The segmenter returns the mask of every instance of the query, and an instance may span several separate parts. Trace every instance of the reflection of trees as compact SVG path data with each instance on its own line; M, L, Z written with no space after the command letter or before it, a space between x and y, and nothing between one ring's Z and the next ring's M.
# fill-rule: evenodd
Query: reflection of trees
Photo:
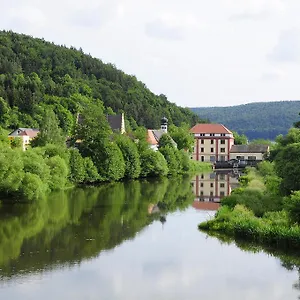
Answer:
M190 186L189 178L185 179L181 178L169 180L165 178L160 180L149 181L134 181L126 183L115 183L93 188L76 189L63 192L52 193L48 199L31 205L18 205L14 207L1 207L0 212L0 268L4 276L11 276L19 272L28 272L65 264L73 264L98 255L102 250L111 249L125 240L132 238L146 226L154 220L158 220L162 216L148 213L148 207L151 202L158 205L163 214L178 208L183 209L193 201L193 196ZM7 213L8 209L12 210Z
M298 251L285 248L280 249L278 248L273 248L269 245L265 244L255 244L239 238L233 238L218 232L204 232L209 236L214 237L219 239L221 243L230 244L234 244L243 251L256 253L260 252L264 252L270 255L280 259L281 266L290 271L298 271L298 280L291 286L295 289L300 290L300 255ZM297 297L300 299L300 296Z

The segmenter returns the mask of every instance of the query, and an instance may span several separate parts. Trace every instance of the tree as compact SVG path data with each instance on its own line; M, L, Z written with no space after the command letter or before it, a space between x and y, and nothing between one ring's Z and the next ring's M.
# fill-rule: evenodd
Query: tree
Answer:
M176 153L178 150L173 147L168 146L164 146L159 148L159 152L161 152L165 159L167 163L168 167L168 174L173 175L174 175L181 172L180 163L176 154Z
M143 152L142 152L140 157L141 161L141 177L153 177L166 176L168 173L168 166L166 161L163 155L158 151L154 151L150 149L148 149Z
M83 158L79 152L78 149L69 149L70 155L69 163L70 171L69 177L72 182L76 183L80 183L84 182L85 178L86 178L85 163Z
M38 135L30 144L34 147L40 146L44 146L47 144L52 144L61 146L65 146L65 137L63 136L61 128L59 126L58 120L55 114L52 110L46 110L44 113L43 119L40 125L40 131Z
M170 136L171 136L176 143L179 150L183 149L185 150L192 151L192 149L194 145L194 139L193 135L189 132L189 128L188 125L184 124L182 124L181 127L177 127L173 125L169 127Z
M282 179L281 186L284 193L289 194L290 192L300 190L300 180L299 182L300 174L300 143L294 143L286 146L281 149L276 156L275 161L275 169L277 173Z
M246 135L242 134L243 135L238 134L236 131L232 131L234 138L234 144L239 145L244 145L248 143L248 139L247 139Z
M166 134L163 134L159 140L159 148L168 147L174 148L175 147L174 142L169 134L165 133Z
M137 147L136 145L129 137L119 134L120 135L116 135L116 142L120 149L124 158L125 162L125 177L130 179L134 179L139 177L141 169L140 163L140 159Z

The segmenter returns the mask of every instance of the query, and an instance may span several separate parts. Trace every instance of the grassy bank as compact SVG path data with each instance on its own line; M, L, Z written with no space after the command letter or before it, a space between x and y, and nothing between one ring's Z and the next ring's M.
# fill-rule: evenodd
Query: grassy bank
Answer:
M222 233L234 238L238 238L277 247L292 248L300 248L300 192L295 192L291 195L287 197L280 196L279 192L280 179L274 175L271 164L265 163L259 171L249 170L247 175L240 179L241 187L233 191L232 195L224 198L221 203L222 205L213 219L207 221L199 224L199 230Z

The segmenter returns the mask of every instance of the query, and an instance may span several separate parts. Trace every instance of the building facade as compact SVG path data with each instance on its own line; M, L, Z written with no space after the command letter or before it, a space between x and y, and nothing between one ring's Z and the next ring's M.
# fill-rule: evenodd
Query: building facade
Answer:
M196 124L190 131L194 136L195 141L194 146L192 157L195 160L205 162L209 162L213 163L217 161L228 161L230 158L230 150L234 143L233 133L222 124Z
M27 150L28 146L29 147L31 140L35 138L38 135L39 131L38 129L28 128L18 128L9 134L8 137L9 141L11 142L15 139L17 138L21 140L21 144L23 151Z

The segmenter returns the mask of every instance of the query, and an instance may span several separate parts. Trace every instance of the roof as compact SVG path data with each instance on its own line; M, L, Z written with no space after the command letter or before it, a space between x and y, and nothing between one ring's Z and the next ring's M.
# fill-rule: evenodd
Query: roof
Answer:
M147 142L152 145L158 145L159 143L159 141L163 134L169 134L164 130L160 129L158 130L148 129L147 132ZM171 138L172 144L175 146L173 147L177 147L177 143Z
M212 202L196 201L194 201L192 206L196 209L199 210L206 210L215 211L219 209L220 205L220 203Z
M190 132L194 133L198 133L211 134L211 133L218 134L232 134L232 132L222 124L197 124L192 128L191 127Z
M269 145L259 144L252 144L248 145L233 145L230 151L232 153L265 153L269 151Z
M122 126L122 114L118 114L120 115L107 115L107 119L110 126L112 130L120 130L121 132Z
M158 141L157 141L155 136L153 132L153 130L148 129L147 132L147 142L152 145L157 145L158 143Z
M15 137L22 136L30 136L28 137L32 138L36 137L39 132L40 132L39 129L29 128L18 128L9 134L9 136Z

